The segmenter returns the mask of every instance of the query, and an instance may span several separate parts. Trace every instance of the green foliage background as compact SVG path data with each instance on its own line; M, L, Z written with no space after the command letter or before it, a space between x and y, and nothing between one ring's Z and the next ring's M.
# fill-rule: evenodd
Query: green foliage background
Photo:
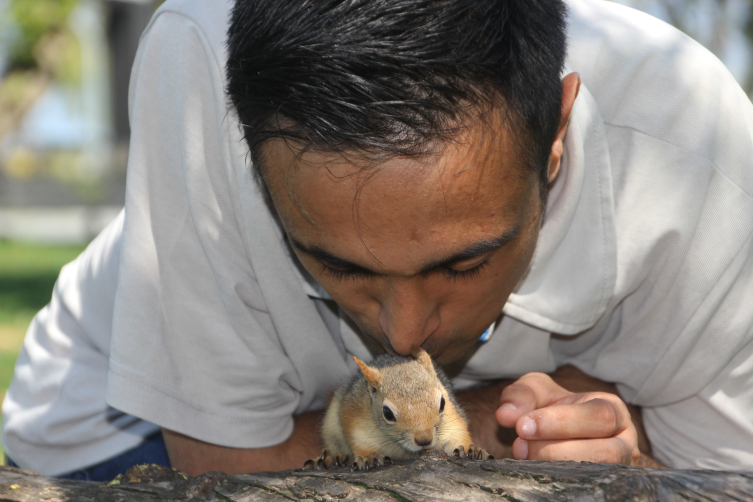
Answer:
M39 41L46 35L52 32L60 32L64 30L68 17L77 4L79 0L9 0L9 11L20 31L20 35L11 49L10 60L10 68L35 68L37 64L34 52Z

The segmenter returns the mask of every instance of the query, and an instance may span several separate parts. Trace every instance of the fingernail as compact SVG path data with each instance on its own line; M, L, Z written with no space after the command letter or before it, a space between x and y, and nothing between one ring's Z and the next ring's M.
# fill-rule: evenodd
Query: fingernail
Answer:
M518 409L514 404L510 403L505 403L500 406L500 409L504 409L512 411L517 411Z
M526 460L528 456L528 445L527 441L519 439L515 441L517 445L514 449L516 459L521 460Z
M525 437L533 437L536 432L536 423L534 419L529 416L525 416L523 420L521 427L521 435Z

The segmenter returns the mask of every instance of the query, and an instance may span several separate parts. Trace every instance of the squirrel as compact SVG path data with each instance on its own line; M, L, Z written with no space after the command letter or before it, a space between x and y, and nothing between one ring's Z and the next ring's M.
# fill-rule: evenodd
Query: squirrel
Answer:
M352 470L367 470L395 460L406 460L415 456L419 451L433 449L463 458L484 459L494 458L472 441L466 417L451 391L451 384L444 372L433 362L426 351L417 347L413 351L414 360L388 355L380 355L369 365L354 356L352 357L361 370L336 390L325 415L322 432L325 447L320 456L304 463L304 468L327 469L331 466L344 466L352 460Z

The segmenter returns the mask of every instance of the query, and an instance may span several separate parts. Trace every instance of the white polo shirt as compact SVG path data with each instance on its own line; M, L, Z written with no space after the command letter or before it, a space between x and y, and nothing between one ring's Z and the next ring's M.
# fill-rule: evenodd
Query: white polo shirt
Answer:
M293 258L279 224L254 181L238 119L224 95L225 38L230 1L168 0L157 12L142 39L131 78L130 97L131 140L125 213L113 222L77 260L63 268L50 304L32 322L3 409L3 443L8 453L20 466L55 475L99 462L134 446L160 426L218 445L253 448L279 444L291 434L294 414L325 407L325 394L355 369L348 355L372 357L351 324ZM626 401L643 406L644 422L657 459L673 467L753 468L753 106L720 62L689 38L654 18L607 1L571 0L568 67L580 73L583 82L566 137L562 171L554 183L532 266L509 300L491 338L480 346L455 382L461 387L572 363L597 378L616 383Z

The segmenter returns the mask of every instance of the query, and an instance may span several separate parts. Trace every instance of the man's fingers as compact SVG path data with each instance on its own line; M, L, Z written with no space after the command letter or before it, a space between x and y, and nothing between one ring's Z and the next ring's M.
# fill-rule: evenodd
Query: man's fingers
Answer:
M637 446L637 432L626 405L615 395L595 392L569 396L561 400L562 404L541 408L525 414L517 421L516 430L519 436L513 444L513 454L517 459L540 460L566 460L636 464L640 458L640 452Z
M546 407L524 414L515 424L517 434L524 439L543 440L589 439L606 438L618 435L632 426L631 417L624 403L614 396L606 394L594 393L594 398L577 404L563 404Z
M636 463L640 457L639 452L631 447L630 443L621 437L613 437L605 439L572 440L568 441L528 441L518 438L513 444L513 455L520 460L543 460L547 461L560 460L618 463L631 465Z
M616 395L603 392L592 392L572 393L559 385L547 375L539 373L529 373L505 388L500 397L500 405L495 413L496 420L503 427L514 427L519 437L513 443L513 454L515 458L533 460L568 460L636 464L640 459L637 431L633 424L627 405Z
M519 418L526 413L544 407L548 406L572 394L551 380L551 376L541 373L528 373L503 390L500 399L500 404L495 414L497 421L501 426L511 428L515 426Z

